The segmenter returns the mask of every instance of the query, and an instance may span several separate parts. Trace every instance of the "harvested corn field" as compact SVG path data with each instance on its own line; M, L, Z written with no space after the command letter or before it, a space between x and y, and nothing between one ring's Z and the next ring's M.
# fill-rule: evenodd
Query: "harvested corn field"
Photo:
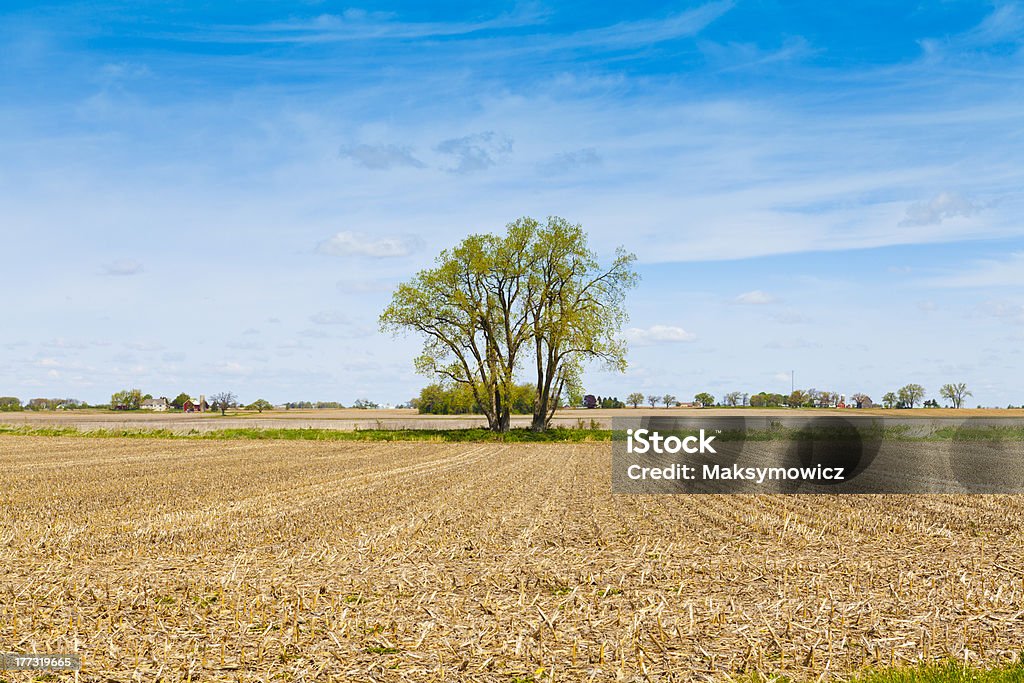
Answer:
M786 673L802 679L839 677L867 666L953 658L994 665L1014 660L1024 646L1024 498L1008 496L632 496L610 494L610 444L477 444L132 440L0 437L0 461L5 475L0 526L0 639L11 652L82 652L81 680L332 680L421 681L725 680L741 672Z

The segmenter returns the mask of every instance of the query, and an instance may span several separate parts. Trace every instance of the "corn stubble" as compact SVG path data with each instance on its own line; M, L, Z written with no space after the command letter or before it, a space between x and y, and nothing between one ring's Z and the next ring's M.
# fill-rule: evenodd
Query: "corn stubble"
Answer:
M724 680L757 673L824 681L862 668L955 658L984 666L1009 662L1024 648L1023 498L1008 496L612 496L608 444L574 445L112 440L0 437L0 461L6 475L0 524L0 640L10 652L82 652L84 681L447 680L455 681Z

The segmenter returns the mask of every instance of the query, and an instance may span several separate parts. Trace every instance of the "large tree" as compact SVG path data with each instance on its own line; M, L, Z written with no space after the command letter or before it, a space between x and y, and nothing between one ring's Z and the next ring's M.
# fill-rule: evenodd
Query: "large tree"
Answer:
M921 402L926 393L924 389L921 385L914 383L910 383L899 389L897 395L900 403L907 408L914 408L916 404Z
M516 374L528 366L536 373L532 429L545 430L565 393L578 389L583 363L594 358L619 371L625 368L625 346L618 335L627 317L623 307L625 292L638 281L632 266L635 257L619 249L611 265L603 269L590 249L582 227L553 216L544 224L526 217L509 224L505 235L470 235L453 249L441 251L434 268L419 272L410 282L400 285L380 319L381 329L393 332L416 331L425 337L423 350L416 362L417 371L468 387L493 431L508 431Z
M233 407L237 404L237 399L236 395L228 391L216 393L211 398L213 407L221 412L222 416L226 414L226 409Z
M949 383L942 386L940 390L940 395L945 398L951 401L954 408L958 409L962 407L963 402L966 397L974 395L967 388L966 383Z
M272 410L273 406L270 402L264 399L260 398L250 404L247 409L251 410L254 409L261 413L265 410Z
M111 409L132 410L138 410L141 406L143 400L141 391L137 389L131 389L129 390L124 390L114 393L111 397Z
M20 399L16 397L0 397L0 411L8 412L15 411L22 411L22 403Z
M709 407L714 405L715 399L713 395L708 392L702 392L695 395L694 399L704 407Z
M636 408L641 405L644 401L644 394L639 392L633 392L627 396L626 403L630 405L634 408Z
M859 392L852 395L851 398L855 403L856 407L865 408L872 406L872 399L868 395Z

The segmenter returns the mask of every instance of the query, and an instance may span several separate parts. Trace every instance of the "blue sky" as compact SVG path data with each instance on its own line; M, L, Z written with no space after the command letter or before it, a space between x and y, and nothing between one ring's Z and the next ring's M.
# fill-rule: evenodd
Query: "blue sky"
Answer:
M637 254L642 283L629 299L630 368L624 376L591 369L586 389L603 394L787 391L791 369L799 386L874 396L916 381L935 397L942 382L967 381L974 405L1024 404L1024 79L1024 6L1010 2L861 3L739 2L671 3L463 3L207 2L111 3L5 3L0 11L0 269L8 283L0 345L0 394L108 400L111 392L132 385L159 396L232 390L243 399L405 402L427 381L412 371L418 341L381 335L375 324L392 288L470 232L497 231L520 215L559 215L586 226L593 246L607 258L620 243Z

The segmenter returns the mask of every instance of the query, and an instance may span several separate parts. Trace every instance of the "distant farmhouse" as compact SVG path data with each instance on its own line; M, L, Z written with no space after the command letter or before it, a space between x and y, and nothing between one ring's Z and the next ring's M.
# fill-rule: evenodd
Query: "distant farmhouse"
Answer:
M143 409L147 409L157 411L166 411L169 409L170 405L167 399L163 397L156 399L147 399L142 402L140 407Z
M201 395L198 401L190 399L184 402L183 407L183 412L189 413L198 412L206 412L209 408L209 404L205 401L205 396Z

